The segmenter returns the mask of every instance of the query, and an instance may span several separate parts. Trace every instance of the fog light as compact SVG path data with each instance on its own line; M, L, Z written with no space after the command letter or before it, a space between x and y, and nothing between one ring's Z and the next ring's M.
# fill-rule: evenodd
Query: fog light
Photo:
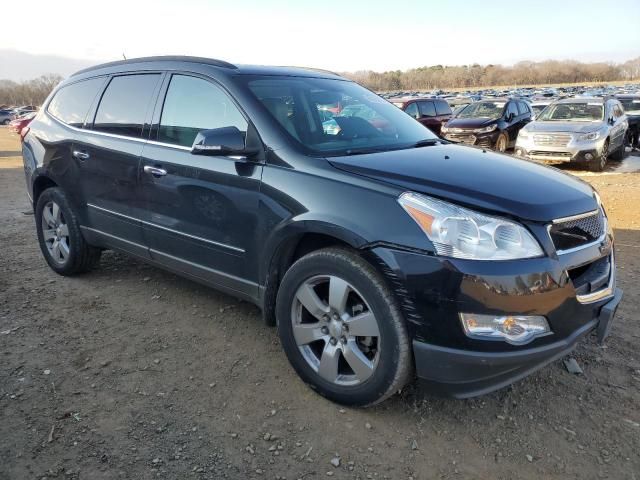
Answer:
M590 153L586 153L585 155L585 159L588 160L592 160L594 158L592 154Z
M522 156L523 151L521 150L523 149L517 149L516 151L516 155L518 156Z
M471 338L483 340L494 340L505 341L510 344L521 345L528 343L534 339L551 333L547 320L544 316L523 316L519 315L507 316L500 316L460 313L460 318L466 335Z

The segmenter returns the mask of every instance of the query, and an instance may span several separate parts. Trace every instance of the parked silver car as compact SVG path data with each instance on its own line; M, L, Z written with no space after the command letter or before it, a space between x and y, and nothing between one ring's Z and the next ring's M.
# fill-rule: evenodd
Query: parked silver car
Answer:
M519 131L515 149L515 155L546 163L559 163L576 162L585 163L592 170L602 172L609 158L620 160L625 156L625 138L628 125L627 118L619 101L613 98L572 98L557 101L543 110L536 120L528 124Z

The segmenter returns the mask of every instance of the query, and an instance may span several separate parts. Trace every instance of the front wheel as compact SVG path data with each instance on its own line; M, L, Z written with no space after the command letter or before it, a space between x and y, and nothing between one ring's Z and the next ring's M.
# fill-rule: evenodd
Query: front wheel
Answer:
M310 253L299 260L287 271L278 291L276 309L279 335L289 361L301 378L320 394L340 404L356 406L371 405L382 401L405 386L411 377L413 368L410 343L403 316L391 291L377 271L356 253L346 249L330 248Z
M598 172L602 172L607 164L609 152L609 140L607 139L604 144L601 152L600 156L594 159L589 162L589 167L591 171Z
M502 153L506 152L508 145L508 139L506 134L505 133L501 133L496 141L495 150Z

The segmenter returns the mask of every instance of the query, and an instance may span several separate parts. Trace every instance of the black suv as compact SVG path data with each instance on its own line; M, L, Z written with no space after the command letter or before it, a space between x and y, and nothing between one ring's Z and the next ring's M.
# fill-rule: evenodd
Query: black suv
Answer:
M456 113L454 117L441 127L442 136L450 141L494 149L500 152L504 152L515 145L519 130L532 120L533 113L530 106L526 101L517 99L502 99L498 98L471 103Z
M63 82L49 97L24 138L23 153L28 191L34 205L38 241L47 263L59 275L77 274L96 266L104 248L119 251L258 304L267 323L277 325L283 347L296 372L319 393L342 404L369 405L387 398L417 375L439 389L462 398L501 388L571 350L580 339L596 329L600 340L606 336L621 295L615 284L613 237L599 196L588 184L552 169L502 155L449 144L387 101L356 84L333 74L303 69L238 66L215 60L186 57L159 57L116 62L81 71ZM330 129L324 127L321 114L326 105L339 105L359 113L336 117Z

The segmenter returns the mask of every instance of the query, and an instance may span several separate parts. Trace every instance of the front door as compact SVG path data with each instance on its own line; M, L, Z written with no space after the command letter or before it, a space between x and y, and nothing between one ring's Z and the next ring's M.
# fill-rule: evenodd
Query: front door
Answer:
M158 124L154 128L151 141L144 146L140 171L140 192L144 202L142 226L153 259L175 270L245 297L255 298L258 292L256 267L248 259L255 255L258 197L263 164L248 160L221 156L206 156L191 153L191 147L198 132L202 130L234 126L246 134L248 122L230 97L218 85L207 79L186 74L172 74L164 93L158 101L157 111L161 111Z

